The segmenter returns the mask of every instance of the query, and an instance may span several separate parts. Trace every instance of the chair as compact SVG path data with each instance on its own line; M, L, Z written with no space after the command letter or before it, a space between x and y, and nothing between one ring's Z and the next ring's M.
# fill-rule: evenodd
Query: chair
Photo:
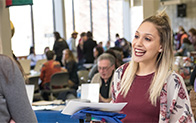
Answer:
M54 96L55 94L57 95L61 92L67 91L70 90L74 90L72 89L71 89L68 87L69 73L65 72L60 72L53 74L51 77L50 86L51 90L48 91L51 93L50 97L51 95L51 100L55 99L54 98L53 94ZM60 87L62 88L57 88L59 87ZM54 88L55 86L56 88Z
M39 80L39 76L32 76L34 77L30 77L29 80L29 84L31 84L35 86L34 89L34 93L33 100L42 100L42 96L41 95L39 86L38 82Z
M83 84L84 83L88 83L88 77L89 71L87 70L80 70L77 72L79 80L79 85Z

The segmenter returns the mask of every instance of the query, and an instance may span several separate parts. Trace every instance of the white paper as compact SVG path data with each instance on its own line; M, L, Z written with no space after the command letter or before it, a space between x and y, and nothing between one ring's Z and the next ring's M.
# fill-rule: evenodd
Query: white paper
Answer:
M47 105L56 104L58 105L64 103L62 102L64 101L60 100L46 101L42 100L42 101L33 102L32 105L35 106L43 106Z
M35 110L48 110L61 111L65 108L65 105L57 105L59 106L55 105L56 106L50 105L46 105L48 106L32 106L32 109Z
M86 99L91 101L92 102L98 103L99 101L99 90L100 86L99 83L93 83L89 84L82 84L81 87L81 99Z
M104 111L117 112L121 111L121 109L128 103L87 103L83 102L69 101L68 103L62 112L64 114L68 115L72 115L76 112L82 109L86 108L90 108L99 110Z
M34 85L24 85L26 86L26 90L29 101L31 105L32 105L34 93Z

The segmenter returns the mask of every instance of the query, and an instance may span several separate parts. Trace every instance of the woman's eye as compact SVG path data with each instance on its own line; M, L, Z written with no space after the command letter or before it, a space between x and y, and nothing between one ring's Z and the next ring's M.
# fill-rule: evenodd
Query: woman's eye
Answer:
M137 35L135 35L136 40L138 38L140 37Z
M152 40L149 38L145 38L145 40L150 41Z

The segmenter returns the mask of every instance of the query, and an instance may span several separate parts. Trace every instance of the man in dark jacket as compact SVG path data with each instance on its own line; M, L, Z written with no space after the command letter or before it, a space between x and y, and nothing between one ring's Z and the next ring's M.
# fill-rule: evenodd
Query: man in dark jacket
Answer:
M95 42L92 38L92 34L89 30L87 33L87 37L88 37L87 41L84 42L84 48L83 46L84 55L85 63L93 63L94 62L93 49L93 48L97 46L96 40Z

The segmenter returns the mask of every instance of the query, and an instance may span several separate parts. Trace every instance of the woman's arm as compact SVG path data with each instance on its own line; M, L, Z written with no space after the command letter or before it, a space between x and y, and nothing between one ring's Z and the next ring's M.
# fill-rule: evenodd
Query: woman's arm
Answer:
M36 123L37 121L34 113L28 99L25 87L24 80L19 69L16 64L10 58L6 57L2 57L1 60L1 66L2 71L1 81L2 91L6 101L8 109L10 113L11 118L17 123L18 122L29 122ZM3 62L3 66L2 64Z
M182 77L175 73L171 75L171 79L169 79L167 87L167 106L169 113L170 117L169 118L169 122L192 122L194 123L194 120L192 111L188 94Z

